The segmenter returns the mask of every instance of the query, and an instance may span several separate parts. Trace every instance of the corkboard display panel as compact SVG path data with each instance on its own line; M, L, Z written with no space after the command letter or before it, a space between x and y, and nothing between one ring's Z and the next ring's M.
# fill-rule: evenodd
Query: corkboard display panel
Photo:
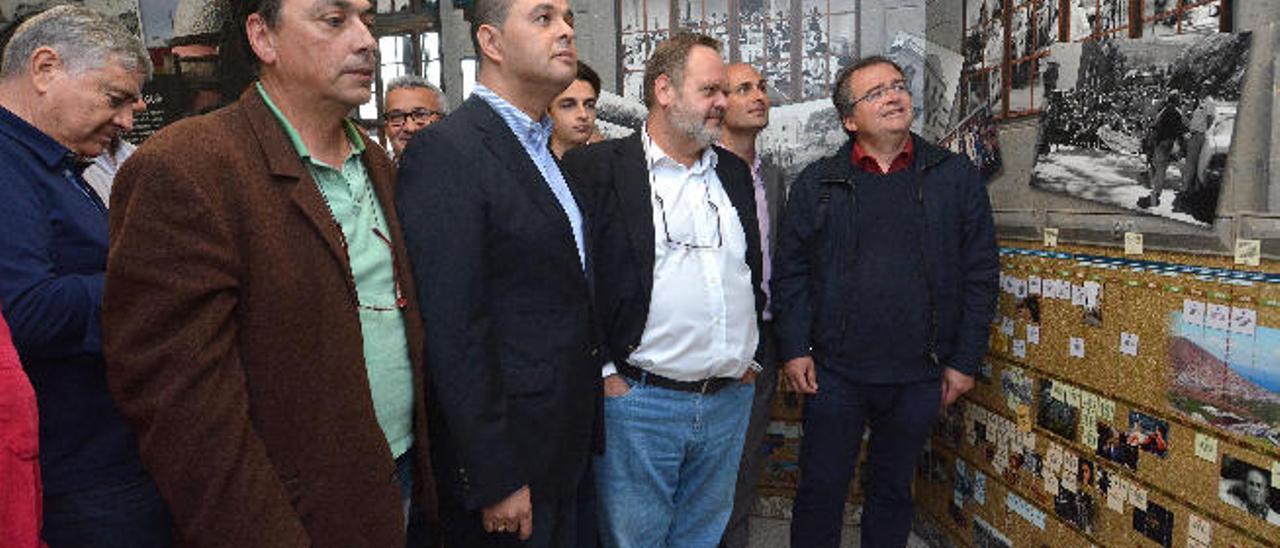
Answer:
M1230 271L1225 261L1170 254L1147 254L1135 260L1088 247L1053 253L1024 247L1002 249L1001 296L992 331L989 383L980 383L934 435L926 460L939 461L922 466L917 495L922 508L960 545L1088 546L1093 545L1241 546L1280 545L1280 395L1280 279L1271 263L1253 272ZM985 505L972 498L977 473L985 474ZM1025 405L1027 385L1031 384L1031 405Z

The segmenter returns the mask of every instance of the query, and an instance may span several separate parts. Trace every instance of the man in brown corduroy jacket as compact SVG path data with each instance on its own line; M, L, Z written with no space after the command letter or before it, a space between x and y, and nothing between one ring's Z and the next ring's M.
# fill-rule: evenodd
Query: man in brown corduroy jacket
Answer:
M393 198L394 168L385 153L344 116L367 99L376 64L376 43L369 31L374 6L367 0L258 0L246 2L240 27L259 66L259 80L228 108L174 124L146 142L120 172L114 189L103 321L109 383L122 411L138 433L141 455L174 514L182 546L383 548L405 546L412 497L429 523L435 514L425 415L421 325Z

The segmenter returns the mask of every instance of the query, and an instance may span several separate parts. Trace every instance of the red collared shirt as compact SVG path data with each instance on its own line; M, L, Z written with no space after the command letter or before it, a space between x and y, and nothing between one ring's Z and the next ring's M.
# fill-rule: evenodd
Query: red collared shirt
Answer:
M902 151L895 157L887 171L882 171L877 160L865 152L859 143L855 141L852 151L852 160L854 165L869 173L876 174L892 174L907 169L912 163L914 156L914 149L913 140L909 136Z

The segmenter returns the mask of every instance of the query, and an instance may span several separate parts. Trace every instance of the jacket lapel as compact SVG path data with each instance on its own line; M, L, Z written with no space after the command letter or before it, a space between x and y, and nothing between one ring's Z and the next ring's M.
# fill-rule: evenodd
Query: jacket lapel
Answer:
M783 181L783 171L770 161L764 161L761 167L761 176L764 182L767 205L767 211L770 231L772 232L769 242L771 256L776 254L778 238L776 236L777 231L780 230L782 212L786 201L786 191Z
M255 86L246 91L241 98L245 114L264 155L269 170L275 181L294 185L291 191L291 200L300 209L304 216L325 241L330 252L343 266L349 268L344 236L331 213L313 178L309 174L284 131L259 94Z
M641 272L652 273L654 266L655 257L654 248L656 238L648 167L638 131L624 140L616 150L617 157L613 163L614 173L612 179L618 198L621 212L632 249ZM640 278L645 285L645 294L650 293L652 286L652 275L641 275Z
M742 172L735 173L731 167L731 162L725 158L737 159L727 150L716 147L716 152L720 157L716 167L717 175L730 201L736 210L749 242L759 243L759 227L756 215L755 191L748 171L745 180L741 178ZM739 160L739 164L745 166Z
M501 116L486 102L478 97L471 97L467 102L481 114L476 126L484 135L483 141L486 147L495 158L502 162L521 188L528 194L532 202L556 225L563 236L562 241L567 244L566 250L571 251L576 261L578 254L571 226L567 215L547 182L528 153ZM582 211L582 202L578 202L580 211Z

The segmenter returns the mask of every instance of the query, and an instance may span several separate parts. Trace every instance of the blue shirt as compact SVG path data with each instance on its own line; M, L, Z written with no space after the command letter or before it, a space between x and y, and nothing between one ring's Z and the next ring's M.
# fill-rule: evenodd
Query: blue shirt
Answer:
M534 162L540 173L549 186L570 222L581 264L585 270L586 261L583 234L583 219L579 208L548 145L552 131L553 123L549 116L543 116L540 121L536 121L485 86L477 84L473 90L474 94L489 104L501 117L517 138L526 152Z
M100 310L106 266L108 229L106 207L80 175L73 153L45 133L0 106L0 304L39 402L40 454L46 493L59 494L142 474L134 437L116 408L107 388L101 338Z

